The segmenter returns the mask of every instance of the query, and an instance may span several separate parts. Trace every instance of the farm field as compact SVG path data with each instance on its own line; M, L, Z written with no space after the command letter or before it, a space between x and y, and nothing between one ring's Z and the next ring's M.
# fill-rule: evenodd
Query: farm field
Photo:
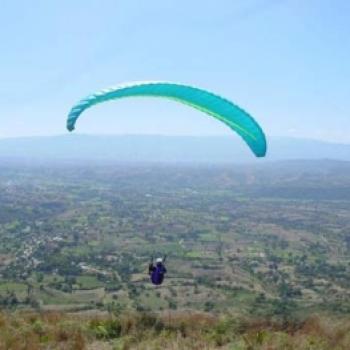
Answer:
M345 162L317 161L313 162L272 163L261 166L209 166L99 164L95 166L63 164L53 166L33 165L25 169L13 163L2 165L0 175L0 301L3 308L82 311L87 310L111 311L116 310L160 311L165 310L193 310L218 313L228 311L245 315L282 318L298 317L316 312L347 315L350 311L350 164ZM150 257L167 254L168 275L161 288L154 288L148 281L147 268Z

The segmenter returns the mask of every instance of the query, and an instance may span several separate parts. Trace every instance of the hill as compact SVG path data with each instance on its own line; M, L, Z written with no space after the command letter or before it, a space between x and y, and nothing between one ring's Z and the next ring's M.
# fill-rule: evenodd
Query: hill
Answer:
M140 135L130 136L91 136L74 134L63 136L4 139L0 139L0 158L15 159L91 160L139 162L207 162L211 163L240 162L259 162L298 159L323 159L350 160L350 145L344 144L328 143L314 140L283 138L270 138L268 154L264 160L257 160L250 152L243 142L236 137L202 137L180 136L145 136Z

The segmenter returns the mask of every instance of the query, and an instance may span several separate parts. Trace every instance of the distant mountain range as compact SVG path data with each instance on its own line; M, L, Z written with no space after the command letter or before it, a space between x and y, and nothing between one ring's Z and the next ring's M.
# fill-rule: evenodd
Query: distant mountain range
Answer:
M330 143L306 139L280 138L269 138L268 153L267 158L257 160L251 153L247 146L239 139L233 136L202 137L186 136L147 136L143 135L109 136L79 135L75 134L62 136L0 139L0 159L15 160L79 160L86 161L91 160L110 161L145 162L149 161L160 162L204 162L215 163L238 162L260 162L297 159L329 159L350 161L350 144Z

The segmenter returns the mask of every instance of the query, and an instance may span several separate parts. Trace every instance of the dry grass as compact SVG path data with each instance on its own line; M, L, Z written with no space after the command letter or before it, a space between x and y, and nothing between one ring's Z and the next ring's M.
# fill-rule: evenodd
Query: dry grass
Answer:
M10 349L17 350L52 349L103 350L118 349L122 350L134 349L145 350L170 349L174 350L193 349L203 350L222 349L253 350L257 349L266 350L294 349L299 350L350 350L350 319L335 320L314 316L302 322L296 322L288 324L261 320L240 319L232 316L217 317L209 314L197 313L179 313L158 315L142 313L129 313L118 316L95 316L71 315L66 313L48 312L39 313L31 312L19 312L11 313L2 312L0 316L0 350Z

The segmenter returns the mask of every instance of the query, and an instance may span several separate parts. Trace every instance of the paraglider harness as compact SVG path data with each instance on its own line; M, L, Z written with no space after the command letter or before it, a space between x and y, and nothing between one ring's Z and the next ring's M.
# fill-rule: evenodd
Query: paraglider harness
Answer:
M163 284L164 276L167 271L164 264L166 260L166 255L165 255L162 260L161 262L156 262L158 263L154 264L154 260L152 255L151 260L149 265L149 269L148 269L151 281L154 285L159 285Z

